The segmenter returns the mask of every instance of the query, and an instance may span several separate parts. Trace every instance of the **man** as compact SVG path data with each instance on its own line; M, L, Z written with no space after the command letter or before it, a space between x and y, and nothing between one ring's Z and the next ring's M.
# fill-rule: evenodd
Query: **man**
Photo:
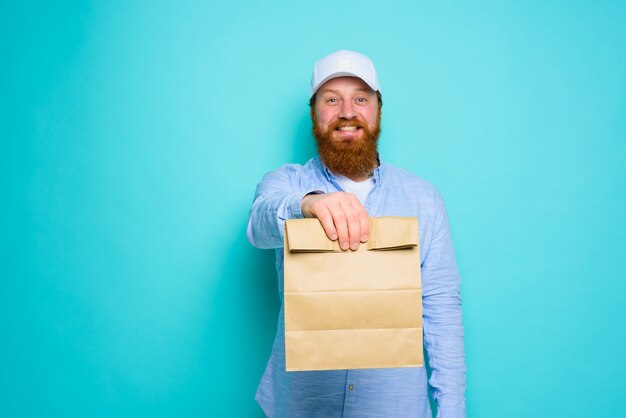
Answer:
M428 397L429 389L438 406L438 417L465 417L465 372L459 274L457 270L444 203L437 191L425 181L409 173L386 164L378 158L377 145L380 128L382 97L376 71L370 59L353 51L338 51L318 61L315 65L310 92L311 118L319 155L303 165L289 164L265 175L258 185L248 224L248 240L258 248L274 248L282 302L284 221L290 218L318 217L329 239L338 241L343 250L355 250L368 239L368 216L418 216L422 278L424 343L433 373L428 383L426 368L375 369L292 372L285 372L284 319L282 305L279 315L278 328L270 359L255 398L269 417L432 417Z

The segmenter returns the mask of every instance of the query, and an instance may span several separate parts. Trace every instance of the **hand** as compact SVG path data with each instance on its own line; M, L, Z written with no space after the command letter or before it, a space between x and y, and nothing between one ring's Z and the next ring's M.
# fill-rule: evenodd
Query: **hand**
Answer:
M336 193L320 194L308 194L302 199L301 206L301 210L305 217L314 217L319 219L329 239L334 240L339 240L339 244L342 250L357 250L360 244L367 241L369 232L369 224L368 215L364 207L353 193L337 192Z

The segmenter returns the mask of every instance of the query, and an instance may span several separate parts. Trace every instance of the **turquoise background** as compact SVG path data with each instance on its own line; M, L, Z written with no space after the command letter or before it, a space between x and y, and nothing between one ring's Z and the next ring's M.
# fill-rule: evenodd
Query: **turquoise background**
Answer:
M626 218L626 4L618 1L352 2L327 0L314 2L211 1L165 2L3 2L0 11L1 90L0 161L1 208L0 297L0 415L4 417L261 417L253 395L270 353L279 305L272 252L254 249L245 240L245 224L256 184L263 174L287 162L304 162L314 154L306 96L314 60L339 48L356 49L374 58L385 95L381 157L434 183L446 198L462 277L468 372L467 408L469 417L626 417L626 273Z

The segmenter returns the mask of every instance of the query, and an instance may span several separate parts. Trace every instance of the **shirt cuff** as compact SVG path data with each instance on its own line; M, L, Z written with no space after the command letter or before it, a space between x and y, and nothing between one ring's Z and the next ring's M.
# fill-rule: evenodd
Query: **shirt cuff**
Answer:
M452 401L452 400L445 401L440 399L437 412L437 418L466 418L466 414L465 401L463 400L458 401L456 400Z

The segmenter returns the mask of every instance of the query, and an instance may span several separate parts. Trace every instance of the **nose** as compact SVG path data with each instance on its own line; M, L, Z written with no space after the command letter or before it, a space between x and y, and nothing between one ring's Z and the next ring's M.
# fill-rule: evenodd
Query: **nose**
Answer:
M345 100L341 102L341 106L340 111L338 115L339 118L346 119L351 119L355 117L356 116L353 102L349 100Z

